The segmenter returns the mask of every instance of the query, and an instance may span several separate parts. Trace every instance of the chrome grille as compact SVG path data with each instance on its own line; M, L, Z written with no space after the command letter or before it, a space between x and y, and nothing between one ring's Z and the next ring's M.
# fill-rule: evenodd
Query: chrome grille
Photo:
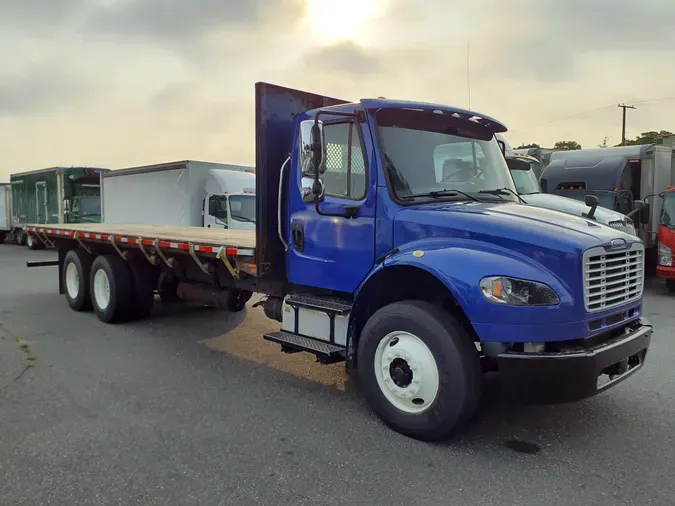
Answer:
M637 236L636 232L635 227L632 222L626 221L622 221L618 220L607 223L610 227L616 229L634 236Z
M615 252L607 252L604 247L591 248L584 253L584 291L585 307L588 312L594 312L612 308L640 298L643 292L644 278L644 246L639 242L635 242L626 250Z

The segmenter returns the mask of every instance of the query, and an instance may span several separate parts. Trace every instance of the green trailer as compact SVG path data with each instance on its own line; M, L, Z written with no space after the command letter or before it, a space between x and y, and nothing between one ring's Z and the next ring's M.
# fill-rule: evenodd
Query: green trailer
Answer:
M52 224L101 222L100 183L101 173L109 171L107 169L84 167L53 167L32 171L19 173L10 175L12 210L11 240L20 245L26 244L32 249L39 247L41 242L25 231L25 224Z

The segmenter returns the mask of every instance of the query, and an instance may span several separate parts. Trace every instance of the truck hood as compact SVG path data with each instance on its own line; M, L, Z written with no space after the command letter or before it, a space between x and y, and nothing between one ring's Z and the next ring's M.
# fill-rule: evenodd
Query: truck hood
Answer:
M554 210L570 214L581 217L585 213L587 213L590 209L584 202L574 199L552 194L543 193L522 195L521 198L530 205ZM628 218L620 213L604 207L598 206L595 213L595 220L600 223L607 224L618 221L623 222Z
M496 203L463 201L425 204L407 207L399 211L394 218L393 232L394 246L401 249L413 242L431 239L435 241L448 240L448 247L472 248L481 250L497 248L506 254L519 258L523 261L537 263L553 274L575 292L579 293L582 273L581 265L583 252L589 248L608 244L615 239L623 239L628 243L639 242L638 238L590 220L538 207L508 202ZM579 273L570 280L570 273Z

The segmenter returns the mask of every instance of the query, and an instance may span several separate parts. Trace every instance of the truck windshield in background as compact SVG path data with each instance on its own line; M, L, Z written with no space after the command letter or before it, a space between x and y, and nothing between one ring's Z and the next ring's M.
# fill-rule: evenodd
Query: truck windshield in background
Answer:
M523 195L541 193L541 189L537 178L533 170L512 170L511 172L516 187L519 194Z
M73 214L81 217L94 216L101 216L101 206L100 197L96 196L85 196L83 197L73 197Z
M421 111L397 109L383 109L377 113L378 131L392 186L395 196L401 199L412 196L444 197L466 199L464 193L476 198L481 192L505 189L516 192L507 166L498 144L491 133L486 133L483 127L451 116ZM516 201L515 196L506 191L497 195L480 195L480 199L488 199ZM446 190L447 195L433 194ZM448 193L455 189L459 194L453 195Z
M663 202L661 221L661 224L670 229L675 229L675 191L672 191L665 194Z
M229 198L231 217L235 220L246 222L255 223L256 219L256 197L252 195L231 195Z

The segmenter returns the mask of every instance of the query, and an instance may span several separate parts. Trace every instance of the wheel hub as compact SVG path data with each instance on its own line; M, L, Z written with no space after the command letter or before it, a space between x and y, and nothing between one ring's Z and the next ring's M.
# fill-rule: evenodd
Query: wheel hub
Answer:
M407 361L401 358L396 358L391 363L389 369L389 373L395 385L400 388L406 388L413 382L413 373Z
M436 397L440 386L438 369L432 353L423 341L416 336L406 332L392 332L381 340L376 351L374 363L377 382L383 394L391 404L400 410L409 413L420 413L424 411L432 404Z

